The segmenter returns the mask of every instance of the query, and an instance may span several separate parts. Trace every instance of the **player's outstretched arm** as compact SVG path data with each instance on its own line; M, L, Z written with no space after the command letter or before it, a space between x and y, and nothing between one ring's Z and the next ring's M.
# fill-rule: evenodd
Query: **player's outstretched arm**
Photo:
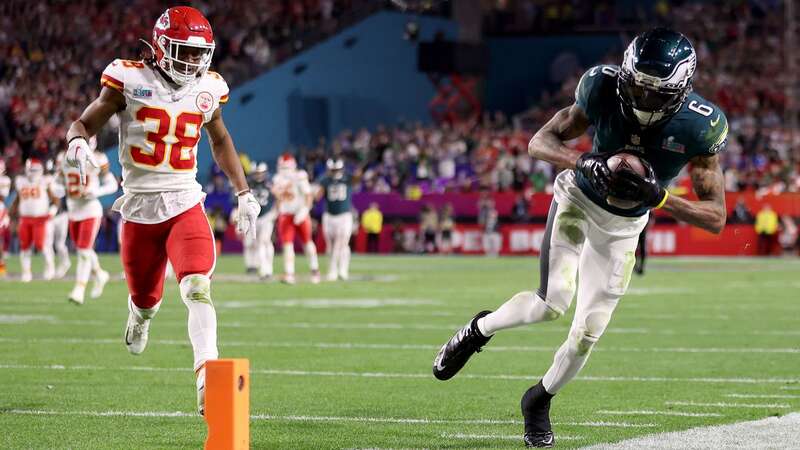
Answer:
M242 165L232 140L222 118L221 109L218 108L214 113L210 121L204 125L209 135L213 159L226 175L237 193L248 190L248 186Z
M691 201L678 197L669 196L664 204L663 209L677 219L699 227L716 234L720 234L726 224L726 215L724 177L719 161L719 155L699 156L692 159L690 172L693 188L698 197L699 201Z
M549 162L558 167L567 168L574 168L581 153L564 145L564 142L574 139L582 135L590 126L589 119L578 104L574 104L557 112L532 138L528 146L529 156Z

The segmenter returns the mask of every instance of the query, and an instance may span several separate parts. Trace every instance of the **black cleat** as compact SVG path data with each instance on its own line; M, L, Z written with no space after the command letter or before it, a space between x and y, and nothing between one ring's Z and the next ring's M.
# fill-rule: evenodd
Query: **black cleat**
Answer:
M537 432L525 433L524 438L524 442L526 447L531 448L550 448L554 447L555 443L554 435L552 431L548 431L544 432Z
M491 313L491 311L482 311L476 315L473 319L461 329L441 348L436 357L433 364L433 373L436 378L440 380L448 380L457 374L475 352L480 352L482 347L492 338L483 336L477 328L477 320Z
M524 420L525 429L524 440L526 447L533 448L549 448L554 446L555 442L549 416L550 402L553 396L545 390L541 380L537 384L526 391L521 400L521 409Z

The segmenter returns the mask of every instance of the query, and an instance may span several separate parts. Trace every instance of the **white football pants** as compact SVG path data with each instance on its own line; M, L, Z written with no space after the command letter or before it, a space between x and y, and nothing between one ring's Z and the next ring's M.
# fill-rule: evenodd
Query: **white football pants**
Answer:
M269 213L258 218L256 223L257 229L256 246L256 252L257 266L259 270L259 275L263 277L271 276L273 272L274 245L272 239L274 224L276 218L274 213Z
M326 212L322 217L322 222L323 232L326 243L327 249L330 255L330 261L328 277L329 280L335 280L338 276L346 280L349 276L349 266L351 253L349 243L352 234L353 224L353 218L350 212L333 215Z
M543 385L547 392L554 394L576 376L587 360L592 348L603 333L619 300L626 292L634 265L638 236L647 223L649 215L631 218L614 215L602 209L586 197L575 183L575 173L568 169L557 176L554 188L554 199L548 216L546 232L540 258L540 286L537 292L520 292L495 311L479 321L478 326L486 336L500 330L533 323L557 319L568 310L577 290L577 304L574 319L566 340L557 351L552 365L543 378Z

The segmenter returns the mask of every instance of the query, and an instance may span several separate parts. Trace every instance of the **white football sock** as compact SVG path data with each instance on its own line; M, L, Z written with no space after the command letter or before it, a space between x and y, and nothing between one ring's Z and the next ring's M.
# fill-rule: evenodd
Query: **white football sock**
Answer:
M478 320L477 325L481 333L485 336L489 336L500 330L549 320L553 320L559 317L561 313L549 307L545 302L532 292L528 291L524 291L517 294L498 308L497 310Z
M319 270L318 257L316 247L312 240L304 245L304 251L309 260L309 264L311 271L315 271Z
M271 276L273 272L274 247L271 241L268 240L267 242L260 242L258 246L259 262L259 268L261 276Z
M556 352L553 363L544 376L542 380L543 385L546 391L552 394L556 394L565 384L572 380L585 364L588 358L592 348L599 338L587 335L581 331L583 330L572 328L567 339Z
M43 273L52 275L54 272L54 253L52 247L46 244L42 251L42 255L44 259L44 271Z
M182 299L189 311L188 324L188 331L194 354L194 370L199 369L208 359L218 359L217 336L217 322L215 310L212 303L210 293L210 280L206 275L192 274L183 278L179 285Z
M129 310L133 312L136 319L138 323L142 323L155 317L159 309L161 304L161 300L154 306L150 308L141 308L134 304L129 294L128 301Z
M349 266L351 253L348 240L346 238L341 247L339 261L339 274L345 278L349 277Z
M76 285L83 286L85 287L89 280L92 270L92 257L93 251L86 249L78 249L77 254L76 281Z
M99 263L99 259L98 256L94 250L90 249L88 250L91 251L91 272L96 276L102 269Z
M21 269L23 273L27 274L31 273L31 258L32 252L29 248L29 250L20 250L20 257Z
M294 275L295 269L295 255L294 251L293 244L284 244L283 248L284 262L284 271L286 275Z

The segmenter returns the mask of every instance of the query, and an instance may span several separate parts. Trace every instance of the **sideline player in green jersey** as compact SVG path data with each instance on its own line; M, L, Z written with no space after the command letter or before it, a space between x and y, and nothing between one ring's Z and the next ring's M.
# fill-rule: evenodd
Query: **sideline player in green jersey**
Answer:
M329 270L327 277L327 281L345 280L349 278L350 249L349 244L353 226L353 217L351 213L352 203L352 196L351 177L345 173L344 162L340 159L328 159L327 164L327 174L318 182L321 188L318 196L325 199L325 211L322 218L323 233L331 256Z
M582 369L630 281L638 235L648 221L650 209L661 208L675 218L715 233L722 232L726 219L723 176L718 155L725 145L728 127L725 115L713 104L691 91L697 54L686 36L660 27L637 36L624 53L622 67L605 65L589 69L577 85L575 104L560 111L530 140L529 155L565 169L557 176L540 259L540 289L516 294L494 312L482 311L444 345L434 360L433 374L442 381L450 378L500 330L557 319L568 310L577 291L576 311L567 339L556 352L553 363L541 380L522 395L521 407L525 425L524 443L529 447L552 447L555 441L548 414L552 397ZM637 154L651 166L645 177L629 172L611 172L605 161L618 150ZM669 195L665 188L687 163L698 201L691 201ZM583 154L565 146L565 142L583 135L591 125L594 129L593 151ZM638 202L640 206L624 210L607 203L608 195Z

